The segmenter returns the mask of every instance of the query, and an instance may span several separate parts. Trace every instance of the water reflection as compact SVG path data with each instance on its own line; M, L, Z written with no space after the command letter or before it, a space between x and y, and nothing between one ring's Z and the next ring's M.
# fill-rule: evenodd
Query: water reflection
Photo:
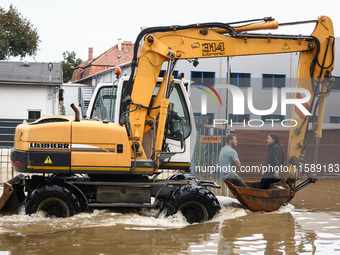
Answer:
M222 222L219 229L220 237L218 241L218 252L215 254L319 254L337 254L340 250L340 227L339 223L340 217L340 212L309 212L305 210L297 210L295 209L290 212L258 214L250 213L246 216L234 219L230 219Z
M218 250L220 254L246 254L250 252L256 252L264 254L297 254L295 250L296 245L295 240L295 224L294 217L289 213L280 214L270 213L266 214L250 214L242 218L225 221L220 228L221 234Z

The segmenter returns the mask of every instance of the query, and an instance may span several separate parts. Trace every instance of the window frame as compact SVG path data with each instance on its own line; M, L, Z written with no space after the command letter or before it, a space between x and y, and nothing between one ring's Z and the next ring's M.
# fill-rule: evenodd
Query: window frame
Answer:
M200 77L201 81L200 84L191 83L191 86L197 86L208 85L214 87L216 82L216 72L210 71L191 71L190 74L190 80L193 81L192 74L195 73L201 73L201 79ZM204 80L203 74L205 73L208 73L213 74L213 84L207 84L203 82Z
M36 120L42 117L42 109L27 109L27 119ZM36 114L38 116L35 116ZM32 116L33 114L34 116Z
M277 89L285 88L286 86L286 74L276 74L266 73L262 73L262 89L268 89L279 88ZM275 86L275 77L277 76L284 76L284 86L280 87ZM271 87L264 87L264 78L265 80L264 76L271 76L272 82L272 83Z
M335 76L335 80L334 85L337 79L338 81L339 79L339 88L337 89L332 88L331 91L340 92L340 76Z
M202 122L202 117L206 116L208 117L212 117L212 122L214 121L215 113L211 112L208 113L204 115L202 113L198 112L194 112L194 115L195 124L205 124L209 125L211 124ZM200 117L201 119L200 123L196 123L196 119L195 117Z
M271 114L267 115L263 115L261 116L261 120L265 123L271 123L270 121L266 121L264 118L272 120L279 119L279 121L275 121L273 122L278 123L284 120L285 120L285 116L284 115L276 114ZM277 118L276 116L281 116L281 118ZM274 117L275 115L275 119Z
M166 72L165 68L164 70L163 68L160 72L159 76L157 77L164 77L164 75ZM177 78L179 74L179 70L174 70L172 74L172 76L173 74L175 78Z
M236 85L238 87L242 89L243 88L250 88L251 86L251 73L243 72L231 72L231 75L236 74L237 76L236 81L237 79L237 84L232 84L231 82L231 85ZM240 77L238 76L242 75L246 75L244 74L249 75L249 86L243 87L241 87L239 86L240 82ZM232 77L230 77L230 82L232 79ZM228 72L227 74L227 79L228 77ZM228 78L227 81L228 83Z
M340 123L340 116L340 115L330 115L329 118L329 123ZM332 122L332 118L338 118L339 120L338 122Z
M231 113L229 113L228 117L229 119L229 123L231 119L232 120L233 120L233 124L237 123L243 123L243 121L241 122L239 120L240 117L246 117L246 123L249 122L250 118L250 114L236 115L235 115ZM236 117L236 121L234 122L233 118L232 117L232 116Z

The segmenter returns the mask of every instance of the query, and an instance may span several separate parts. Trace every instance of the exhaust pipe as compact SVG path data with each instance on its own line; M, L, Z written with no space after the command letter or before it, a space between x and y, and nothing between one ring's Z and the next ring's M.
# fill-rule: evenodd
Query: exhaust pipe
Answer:
M72 103L71 105L70 105L73 110L74 110L75 114L75 121L80 121L79 115L79 111L76 106Z

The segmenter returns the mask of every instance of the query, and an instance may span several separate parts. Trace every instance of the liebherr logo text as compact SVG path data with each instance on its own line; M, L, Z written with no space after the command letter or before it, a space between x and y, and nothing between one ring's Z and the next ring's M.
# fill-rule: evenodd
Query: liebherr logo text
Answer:
M222 42L217 44L215 43L203 43L202 45L203 49L202 52L202 56L212 56L225 55L225 50L224 43Z
M36 148L53 149L69 149L70 145L68 144L61 144L45 143L30 143L30 148Z

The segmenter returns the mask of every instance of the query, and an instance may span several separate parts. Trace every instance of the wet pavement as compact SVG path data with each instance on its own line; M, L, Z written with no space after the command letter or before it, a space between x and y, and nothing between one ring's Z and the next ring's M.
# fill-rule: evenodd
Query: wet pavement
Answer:
M154 218L151 211L131 212L122 212L103 210L96 210L92 213L84 213L63 219L50 219L39 213L32 216L22 215L0 216L0 254L127 254L335 254L340 253L340 217L339 180L320 180L315 184L311 185L299 193L289 205L281 207L278 211L270 213L253 213L243 208L236 200L226 197L218 197L222 205L222 210L209 222L190 225L178 214L170 218Z

